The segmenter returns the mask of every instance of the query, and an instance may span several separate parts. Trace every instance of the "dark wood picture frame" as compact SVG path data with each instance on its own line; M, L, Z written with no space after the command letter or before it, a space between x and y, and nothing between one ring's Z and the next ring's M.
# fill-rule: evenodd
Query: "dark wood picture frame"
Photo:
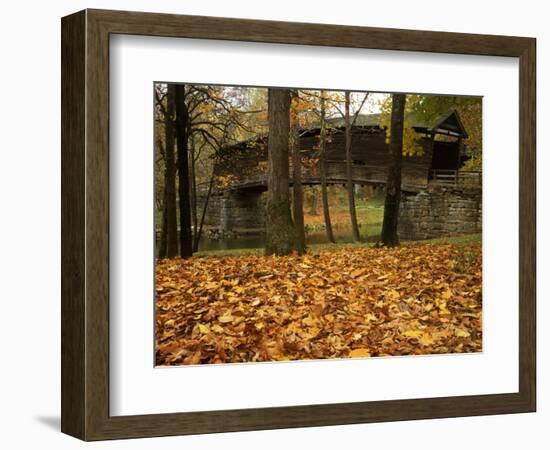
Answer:
M536 39L531 38L280 22L98 10L86 10L62 18L62 376L62 408L61 427L63 432L85 440L129 438L390 421L527 412L536 411L535 260L536 228L535 183L535 110ZM514 57L519 58L519 171L519 392L499 394L234 410L129 416L109 416L109 38L110 34L122 34L376 49Z

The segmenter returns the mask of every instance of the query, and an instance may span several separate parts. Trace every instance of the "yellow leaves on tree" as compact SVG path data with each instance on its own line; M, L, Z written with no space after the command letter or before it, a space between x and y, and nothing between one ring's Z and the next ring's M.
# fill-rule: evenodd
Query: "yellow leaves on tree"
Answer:
M474 352L481 351L482 336L481 315L481 247L473 244L466 249L472 256L468 265L457 271L455 259L466 250L452 245L426 245L406 246L394 249L352 248L301 256L270 257L254 255L234 257L209 257L158 261L156 276L156 361L158 365L168 365L339 358L363 358L376 356Z

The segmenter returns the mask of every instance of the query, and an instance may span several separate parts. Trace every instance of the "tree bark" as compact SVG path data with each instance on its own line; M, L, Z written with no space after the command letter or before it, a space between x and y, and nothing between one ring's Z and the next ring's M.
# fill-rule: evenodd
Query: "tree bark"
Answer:
M347 179L346 186L348 197L348 204L353 238L354 242L359 242L361 238L357 220L355 201L355 196L353 178L353 164L351 146L352 136L351 132L350 109L350 92L345 90L345 143L346 165L346 175Z
M289 143L290 121L290 108L291 98L289 89L269 88L268 93L268 119L269 123L268 144L268 165L266 219L266 242L265 251L266 255L287 255L296 249L296 233L292 219L290 209L289 184Z
M198 206L196 175L195 146L193 134L191 133L190 139L189 154L189 163L190 185L190 192L191 214L191 219L193 234L193 248L195 248L195 241L197 240L198 218Z
M393 94L392 99L392 105L390 131L390 142L389 147L390 157L386 187L386 192L381 240L385 246L392 247L400 245L397 230L400 200L401 196L401 174L403 143L404 114L406 99L406 94Z
M310 185L310 196L311 194L310 208L308 213L311 215L318 215L317 206L317 191L316 187L312 185L311 187Z
M214 185L215 175L213 171L210 178L207 194L203 206L200 223L197 226L199 227L195 230L195 234L193 244L193 251L196 252L198 251L204 223L209 203L211 196L213 185Z
M162 202L160 207L162 212L161 232L159 241L158 250L158 257L162 259L166 258L167 244L167 219L166 196L166 183L163 188L162 197ZM166 171L166 157L164 148L161 139L157 139L157 149L159 153L162 157L165 164L165 173Z
M176 166L174 150L175 144L175 129L174 125L175 107L175 95L174 86L167 85L167 117L165 117L165 141L166 145L165 152L165 187L164 210L164 219L166 226L166 239L165 256L168 258L174 258L178 253L177 218L176 179Z
M303 194L301 174L301 160L298 130L296 126L293 126L291 138L292 157L293 177L293 216L296 232L296 246L299 253L304 253L306 248L306 243L303 206Z
M191 222L190 199L190 186L189 173L188 150L189 116L185 100L186 94L185 89L185 85L175 85L176 133L177 155L178 185L179 202L180 208L179 214L180 220L180 231L179 235L180 241L180 257L185 258L192 256L192 241Z
M325 158L326 142L326 135L325 120L326 116L325 99L324 100L325 92L321 91L321 105L320 112L321 112L320 129L319 163L321 187L321 193L325 226L327 238L331 243L335 243L330 216L327 187Z

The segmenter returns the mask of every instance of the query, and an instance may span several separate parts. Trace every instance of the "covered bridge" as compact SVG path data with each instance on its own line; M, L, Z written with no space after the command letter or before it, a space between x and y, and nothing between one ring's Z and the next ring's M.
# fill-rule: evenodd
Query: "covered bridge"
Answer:
M462 174L458 171L469 157L468 150L463 142L468 136L457 111L453 109L442 115L431 123L422 123L411 116L407 117L416 132L423 151L417 156L404 156L402 170L402 186L404 191L417 192L425 188L431 180L455 182ZM389 147L386 141L386 129L380 125L380 114L359 115L352 130L353 182L361 186L366 184L385 185L389 160ZM249 140L224 148L215 166L215 174L223 180L224 189L237 190L265 190L267 186L267 136ZM345 139L343 120L328 120L329 127L326 146L325 161L328 184L342 184L346 182ZM301 178L304 185L320 184L318 161L320 127L315 127L300 131L298 143L302 157Z
M258 229L263 227L265 203L263 193L267 188L267 136L241 142L223 149L216 161L214 170L219 182L209 203L207 223L218 226L223 230L240 229ZM468 136L457 111L453 109L442 115L431 123L423 123L410 116L406 117L416 132L423 151L418 156L404 156L402 167L402 190L411 196L427 188L429 184L445 184L455 186L462 184L481 186L481 173L460 170L466 160L470 158L469 151L463 142ZM389 159L389 146L386 140L386 129L380 125L380 114L359 115L352 130L353 183L357 185L383 186L386 182ZM341 120L329 120L325 157L327 184L346 184L345 129ZM300 131L298 143L301 155L301 179L303 185L320 185L319 160L319 126ZM292 185L292 166L290 181Z

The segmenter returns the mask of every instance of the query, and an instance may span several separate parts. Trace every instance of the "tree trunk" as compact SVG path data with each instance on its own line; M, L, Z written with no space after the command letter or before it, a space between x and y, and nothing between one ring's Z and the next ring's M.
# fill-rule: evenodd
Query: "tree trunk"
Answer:
M195 232L195 236L193 244L193 251L198 252L200 240L207 211L207 210L211 196L212 190L214 183L215 175L213 171L210 178L207 194L203 206L200 223L198 224L198 228Z
M390 127L390 142L389 146L390 158L388 169L388 175L386 187L386 192L381 240L385 246L392 247L399 245L399 238L397 232L399 209L401 193L401 174L403 143L404 114L406 99L406 94L393 94L392 99L391 124Z
M318 214L317 207L317 191L316 187L312 185L313 186L310 186L311 199L309 213L311 215L316 215Z
M180 218L180 257L185 258L192 256L192 237L191 226L190 193L189 167L188 156L188 144L189 116L185 100L185 85L175 85L176 130L177 153L178 185L180 212L179 216Z
M193 234L193 251L197 251L196 248L198 248L198 238L197 234L198 226L198 198L197 193L196 170L195 151L193 133L190 137L189 160L190 188L191 217L191 221Z
M289 184L289 143L290 121L290 108L291 98L289 89L269 88L268 93L268 115L269 123L268 146L268 165L266 219L266 242L265 251L266 255L287 255L296 249L296 233L292 219L290 209Z
M158 245L158 258L162 259L166 258L167 242L167 222L166 218L167 214L166 205L166 185L164 185L162 192L162 200L157 202L157 210L161 210L162 215L161 218L161 228L160 237ZM162 141L160 138L156 140L157 151L161 156L163 160L166 168L166 157L165 152ZM156 222L155 220L155 234L156 232Z
M304 222L303 201L303 193L301 175L301 159L299 143L299 138L297 126L293 126L291 138L292 157L293 177L293 216L296 232L296 246L299 253L304 253L306 248L306 242Z
M352 232L354 242L360 242L360 234L357 219L355 201L355 196L353 178L353 164L351 146L352 139L350 117L350 92L345 90L345 143L346 165L346 173L347 181L346 186L348 197L348 202Z
M335 243L335 241L331 223L327 189L326 170L325 160L326 140L325 117L326 116L325 101L324 97L325 93L323 90L321 93L321 107L320 136L319 161L321 188L321 193L325 226L327 238L331 243Z
M165 140L166 144L165 153L165 187L164 210L164 221L166 225L166 239L165 256L168 258L174 258L178 253L177 218L176 185L176 167L174 150L175 144L175 131L174 127L175 103L175 93L174 86L167 85L167 117L165 117Z

